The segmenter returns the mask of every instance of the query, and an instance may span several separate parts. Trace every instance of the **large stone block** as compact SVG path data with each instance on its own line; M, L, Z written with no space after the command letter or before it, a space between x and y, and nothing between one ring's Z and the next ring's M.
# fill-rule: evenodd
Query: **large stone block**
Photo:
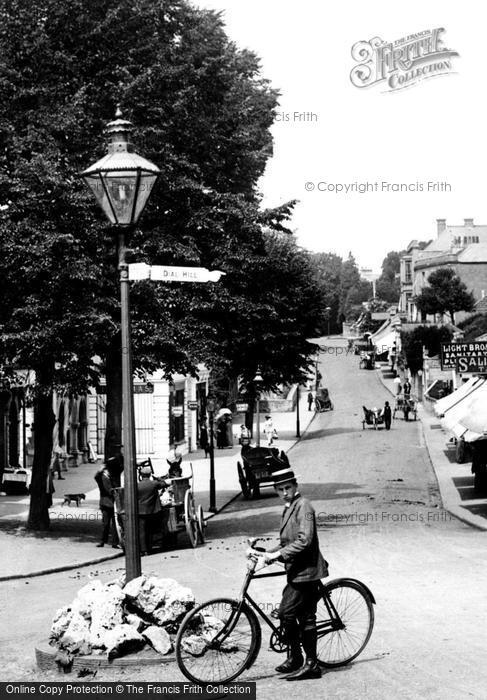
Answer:
M146 628L143 633L143 637L148 641L155 651L162 655L165 655L172 651L172 644L170 636L163 628L154 625Z

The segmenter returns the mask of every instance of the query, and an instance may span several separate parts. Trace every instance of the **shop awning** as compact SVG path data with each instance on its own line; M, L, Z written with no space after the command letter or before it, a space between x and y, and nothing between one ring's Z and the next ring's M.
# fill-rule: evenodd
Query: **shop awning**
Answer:
M391 349L396 341L396 328L392 325L390 320L387 320L371 337L372 342L376 348L377 353L381 354Z
M467 442L472 442L481 439L487 439L487 381L483 378L475 378L478 380L475 384L472 382L469 393L464 394L464 397L459 400L445 411L445 415L442 421L443 426L458 438L462 438ZM458 392L454 392L452 396Z
M439 417L443 417L447 411L457 404L470 394L483 383L484 380L480 377L472 377L453 392L437 401L434 406L434 412Z

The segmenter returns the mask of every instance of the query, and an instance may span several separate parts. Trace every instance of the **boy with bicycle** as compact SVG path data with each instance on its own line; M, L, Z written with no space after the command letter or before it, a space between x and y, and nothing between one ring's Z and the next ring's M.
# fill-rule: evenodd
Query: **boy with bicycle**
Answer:
M310 502L299 493L296 475L288 468L273 473L275 491L284 503L280 529L280 545L264 553L263 557L266 565L277 561L284 562L287 575L287 584L284 588L279 610L279 614L288 646L286 661L275 669L278 673L286 673L286 680L294 681L321 677L321 669L317 660L317 643L316 612L319 595L319 581L328 575L328 566L320 551L316 527L315 512ZM258 551L250 550L249 556L259 555ZM305 660L300 649L302 645L305 655Z

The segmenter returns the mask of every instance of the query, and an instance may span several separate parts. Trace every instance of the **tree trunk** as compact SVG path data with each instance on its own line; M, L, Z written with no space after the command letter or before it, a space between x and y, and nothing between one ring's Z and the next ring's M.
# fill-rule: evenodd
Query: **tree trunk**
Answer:
M47 389L37 395L34 402L34 455L32 471L32 479L30 489L30 504L27 528L31 530L40 531L48 530L50 526L49 508L52 504L52 493L53 489L50 468L53 444L53 429L55 422L55 417L52 406L53 398L51 389ZM48 368L36 369L36 376L37 384L42 387L51 387L52 374Z
M106 422L105 445L105 462L111 457L117 456L121 453L122 437L122 408L123 404L122 383L121 350L120 337L118 334L114 339L106 358Z

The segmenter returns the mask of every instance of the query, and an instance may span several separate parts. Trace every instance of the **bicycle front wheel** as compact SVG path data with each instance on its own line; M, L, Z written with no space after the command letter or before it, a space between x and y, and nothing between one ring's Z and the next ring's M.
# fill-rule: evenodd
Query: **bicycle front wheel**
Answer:
M360 654L370 639L374 623L374 610L372 600L366 589L354 581L343 581L337 580L324 585L325 592L318 602L317 616L318 645L317 649L318 659L324 667L336 667L344 665L350 662Z
M179 629L175 643L175 650L178 666L186 678L195 683L203 684L210 683L227 683L235 679L255 661L261 645L261 629L255 613L244 603L239 611L239 601L225 598L211 600L193 609L184 619Z

